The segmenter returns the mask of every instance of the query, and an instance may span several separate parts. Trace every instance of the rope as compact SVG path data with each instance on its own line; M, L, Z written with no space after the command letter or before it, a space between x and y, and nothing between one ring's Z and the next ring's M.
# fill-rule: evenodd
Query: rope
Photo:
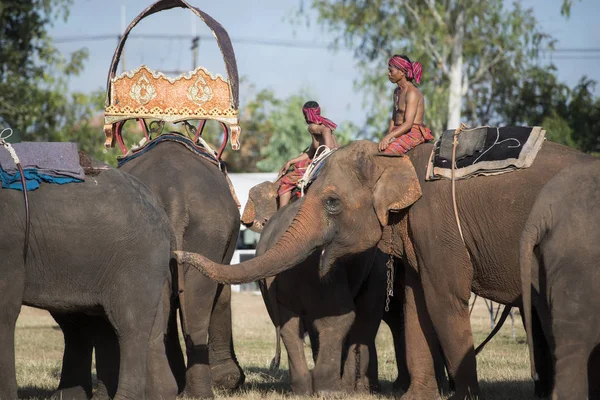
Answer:
M456 197L455 173L456 149L459 143L458 140L458 136L462 130L470 128L465 123L461 123L459 128L456 129L453 138L453 143L452 160L451 171L452 193L452 197L454 213L459 232L464 245L466 246L462 230L457 206ZM468 249L467 252L469 254Z
M8 151L12 158L19 171L21 183L23 187L23 191L25 206L26 219L25 234L25 238L23 250L23 256L24 262L26 262L29 243L30 229L30 211L27 187L23 169L20 160L11 144L6 141L14 134L11 128L4 128L0 133L0 146L4 147ZM9 131L8 136L3 134L8 131Z
M13 134L13 132L11 128L4 128L0 133L0 145L2 145L10 154L13 160L16 165L20 164L20 160L11 144L7 142L7 139L11 137ZM8 135L5 136L4 133L6 132L9 131Z

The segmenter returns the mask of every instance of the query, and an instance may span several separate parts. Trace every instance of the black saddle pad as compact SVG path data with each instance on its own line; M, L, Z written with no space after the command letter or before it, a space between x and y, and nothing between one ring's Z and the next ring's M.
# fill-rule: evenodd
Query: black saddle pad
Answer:
M456 168L459 169L481 162L488 161L498 161L510 159L518 159L523 147L527 142L532 131L532 127L511 126L502 128L492 127L481 127L460 132L458 139L459 143L456 150ZM436 145L433 163L434 167L443 168L451 168L454 130L447 130L443 134L440 140Z

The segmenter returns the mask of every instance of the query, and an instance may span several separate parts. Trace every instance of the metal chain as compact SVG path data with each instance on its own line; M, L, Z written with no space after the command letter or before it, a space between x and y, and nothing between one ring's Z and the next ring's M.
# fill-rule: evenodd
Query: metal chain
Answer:
M387 279L386 300L385 311L388 312L389 310L390 297L393 297L394 279L395 274L394 271L394 258L391 253L386 265L387 269Z

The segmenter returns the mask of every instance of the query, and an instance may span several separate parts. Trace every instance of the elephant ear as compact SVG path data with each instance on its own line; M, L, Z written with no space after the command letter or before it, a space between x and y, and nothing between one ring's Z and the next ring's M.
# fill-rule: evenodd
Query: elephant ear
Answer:
M375 210L380 223L384 226L388 224L389 212L405 209L413 204L421 197L422 193L418 178L412 163L408 157L404 156L376 156L376 162L382 170L381 174L375 185L373 193Z

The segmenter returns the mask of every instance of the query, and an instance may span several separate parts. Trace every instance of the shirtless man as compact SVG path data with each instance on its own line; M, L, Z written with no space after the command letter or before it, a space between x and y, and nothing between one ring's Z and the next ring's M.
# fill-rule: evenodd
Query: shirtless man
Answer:
M336 149L338 145L333 133L337 125L330 120L321 116L319 104L313 100L305 103L302 110L308 127L308 131L312 137L312 142L308 150L304 152L300 155L288 161L281 169L279 173L280 176L284 174L292 167L292 170L281 178L280 186L278 191L280 208L286 205L290 201L292 192L310 164L319 146L324 145L331 149Z
M413 82L420 83L422 72L421 64L417 62L412 63L406 55L394 55L388 62L388 80L398 85L394 92L394 107L387 134L379 144L379 151L391 154L401 154L405 153L417 145L434 139L429 128L423 124L424 108L424 96Z

